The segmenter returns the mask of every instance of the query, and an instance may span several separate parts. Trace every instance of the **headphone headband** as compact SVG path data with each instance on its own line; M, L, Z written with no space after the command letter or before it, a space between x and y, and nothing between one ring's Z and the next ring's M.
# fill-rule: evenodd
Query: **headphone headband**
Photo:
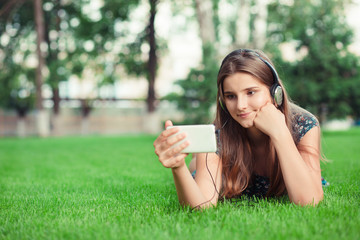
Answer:
M274 82L275 83L279 84L278 75L275 69L268 61L261 57L259 53L254 50L248 49L237 49L232 52L225 57L222 62L221 65L220 69L221 69L223 65L230 57L234 56L239 55L242 53L252 53L257 57L269 67L271 71L273 76Z

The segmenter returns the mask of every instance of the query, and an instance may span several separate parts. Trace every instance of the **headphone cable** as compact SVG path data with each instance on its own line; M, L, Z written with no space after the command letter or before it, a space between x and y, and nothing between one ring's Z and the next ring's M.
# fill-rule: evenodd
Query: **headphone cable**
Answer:
M215 189L213 196L208 200L199 204L192 208L192 210L197 209L202 205L207 203L211 201L215 196L216 192L219 196L220 194L216 186L216 184L212 174L208 166L208 153L206 153L206 159L205 159L207 171L208 171L210 176ZM217 176L219 168L220 162L220 158L217 166L217 167L215 179L217 179Z

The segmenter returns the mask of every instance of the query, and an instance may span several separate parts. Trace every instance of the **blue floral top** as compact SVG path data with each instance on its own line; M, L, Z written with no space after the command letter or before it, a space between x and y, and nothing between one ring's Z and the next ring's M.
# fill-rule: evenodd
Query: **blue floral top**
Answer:
M293 123L294 121L293 130L293 136L295 140L296 143L299 143L303 136L310 130L314 127L319 125L319 123L317 119L310 113L300 108L301 107L295 107L300 109L293 112Z

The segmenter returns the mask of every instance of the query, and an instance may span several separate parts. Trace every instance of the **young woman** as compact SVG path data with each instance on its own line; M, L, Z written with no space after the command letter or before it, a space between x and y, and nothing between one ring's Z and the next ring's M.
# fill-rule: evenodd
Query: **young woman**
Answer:
M190 163L190 172L184 160L187 155L181 152L189 143L185 142L175 147L172 146L185 138L185 134L179 134L175 137L169 137L179 131L176 127L163 131L154 142L155 152L163 166L171 168L180 204L189 206L193 208L201 208L216 205L219 199L228 198L237 198L243 195L262 197L280 196L287 194L291 202L300 205L315 205L323 199L320 163L320 130L318 122L312 114L290 102L273 66L263 52L246 49L239 49L230 53L223 61L218 74L217 85L218 89L217 108L215 123L216 128L220 129L220 133L217 153L208 153L196 154L196 158ZM172 125L172 121L166 121L165 128Z

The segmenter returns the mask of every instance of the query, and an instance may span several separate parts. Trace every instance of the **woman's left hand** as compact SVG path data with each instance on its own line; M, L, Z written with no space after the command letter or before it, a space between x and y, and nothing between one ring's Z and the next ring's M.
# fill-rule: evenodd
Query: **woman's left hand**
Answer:
M277 133L285 127L287 127L286 125L285 118L284 114L271 103L268 103L262 107L257 113L256 118L255 116L254 123L255 127L270 137L274 136Z

